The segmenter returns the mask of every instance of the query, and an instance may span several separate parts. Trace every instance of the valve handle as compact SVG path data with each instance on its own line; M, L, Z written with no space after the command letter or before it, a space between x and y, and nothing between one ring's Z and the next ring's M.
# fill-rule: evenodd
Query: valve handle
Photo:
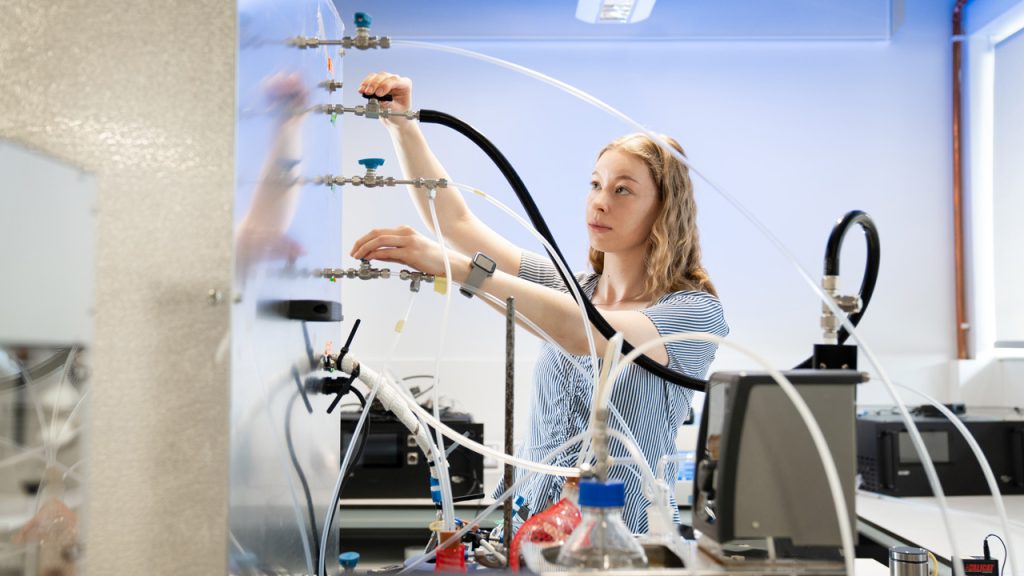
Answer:
M343 394L336 394L334 399L327 409L327 414L331 414L337 406L341 399Z
M382 96L378 96L371 94L360 93L364 98L369 99L375 99L381 102L389 102L393 101L393 95L389 94Z
M386 161L382 158L366 158L358 160L358 163L364 167L369 170L374 170L382 166Z
M339 564L346 569L354 569L360 560L360 555L358 552L348 551L338 555Z
M372 24L372 17L364 12L356 12L354 15L354 23L357 28L370 28Z

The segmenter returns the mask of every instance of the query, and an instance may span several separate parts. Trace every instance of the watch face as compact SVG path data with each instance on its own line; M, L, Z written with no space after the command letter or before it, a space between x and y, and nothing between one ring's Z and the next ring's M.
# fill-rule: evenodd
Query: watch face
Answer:
M477 253L474 259L474 263L478 266L485 270L489 274L493 274L496 268L496 262L487 256L482 253Z

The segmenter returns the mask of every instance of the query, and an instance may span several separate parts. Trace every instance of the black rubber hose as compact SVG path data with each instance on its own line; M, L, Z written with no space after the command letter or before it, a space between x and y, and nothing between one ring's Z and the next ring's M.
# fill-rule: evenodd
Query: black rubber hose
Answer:
M483 151L496 165L509 183L537 231L549 242L555 253L549 255L553 262L561 262L568 271L569 267L544 219L524 183L505 156L485 137L470 125L447 113L424 109L419 112L420 123L438 124L452 129L467 137ZM643 354L637 359L636 363L654 375L672 383L697 391L706 391L707 382L672 370ZM612 338L616 332L613 328L584 294L575 277L566 277L556 265L556 269L566 285L575 284L583 299L583 303L589 319L605 338ZM635 347L623 340L622 350L627 355Z
M304 492L311 531L311 539L313 543L313 555L314 565L319 565L319 534L315 518L315 511L308 482L296 454L291 434L291 416L295 403L300 396L298 391L293 394L288 403L285 415L285 430L287 446L292 464L299 478Z
M848 315L849 322L854 326L858 325L869 305L876 285L880 266L880 240L876 225L867 213L859 210L852 210L837 221L830 234L826 247L823 274L827 276L838 276L840 272L840 255L843 242L848 231L856 223L864 230L867 249L865 269L858 295L861 301L860 311ZM842 344L851 336L846 328L842 326L837 335L837 344ZM811 368L813 361L809 358L797 366L797 368Z

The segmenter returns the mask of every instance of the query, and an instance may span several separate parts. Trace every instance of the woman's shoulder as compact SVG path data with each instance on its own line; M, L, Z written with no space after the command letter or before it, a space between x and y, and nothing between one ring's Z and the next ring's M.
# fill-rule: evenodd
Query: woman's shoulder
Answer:
M705 291L687 290L670 292L657 299L652 306L656 306L665 304L690 305L696 305L722 309L721 301L715 296Z
M694 331L715 333L724 336L729 330L721 302L715 295L701 291L685 290L665 294L650 307L644 310L645 314L653 319L663 332Z

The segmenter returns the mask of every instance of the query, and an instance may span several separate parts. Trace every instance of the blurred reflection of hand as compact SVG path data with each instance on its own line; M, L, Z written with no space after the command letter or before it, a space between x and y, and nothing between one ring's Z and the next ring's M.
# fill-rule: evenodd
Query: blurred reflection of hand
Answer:
M308 98L308 91L305 86L302 77L297 73L287 73L281 72L268 77L262 82L262 88L271 111L275 112L283 119L295 118L300 119L304 118L303 110L307 104Z

